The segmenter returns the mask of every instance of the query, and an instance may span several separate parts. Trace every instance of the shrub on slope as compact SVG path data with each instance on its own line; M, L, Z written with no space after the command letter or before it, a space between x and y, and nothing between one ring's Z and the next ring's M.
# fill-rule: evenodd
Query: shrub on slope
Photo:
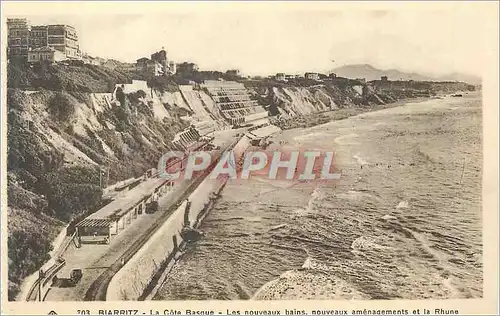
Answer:
M34 90L43 88L43 89L60 91L64 90L70 92L86 92L101 93L110 92L116 83L128 82L132 79L129 75L119 71L100 66L86 64L77 66L72 65L54 64L31 65L24 63L9 63L7 73L7 85L9 88L32 89Z

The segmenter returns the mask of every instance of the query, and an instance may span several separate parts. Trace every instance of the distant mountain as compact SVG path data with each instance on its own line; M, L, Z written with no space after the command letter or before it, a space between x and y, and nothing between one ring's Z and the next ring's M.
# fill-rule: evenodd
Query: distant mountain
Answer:
M482 80L478 77L457 73L439 77L433 77L420 74L403 72L396 69L382 70L374 67L368 64L355 64L351 65L342 66L329 71L336 73L337 76L349 78L366 78L367 81L380 79L381 76L387 76L389 80L404 80L427 81L460 81L472 84L478 84Z

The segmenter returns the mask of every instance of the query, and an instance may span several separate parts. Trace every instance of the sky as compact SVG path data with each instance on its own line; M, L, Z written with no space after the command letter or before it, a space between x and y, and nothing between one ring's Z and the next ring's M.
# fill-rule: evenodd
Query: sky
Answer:
M256 6L227 7L222 5L215 9L206 5L173 10L164 7L144 12L129 10L116 15L111 11L80 14L75 10L63 15L25 15L33 24L62 23L73 25L78 30L81 50L91 55L131 62L159 50L163 47L168 51L168 58L177 62L190 61L197 63L202 70L225 70L235 68L248 75L269 75L277 72L298 73L309 71L325 72L336 67L349 64L370 64L381 69L396 69L437 76L455 72L481 76L481 56L486 46L487 23L482 23L481 10L474 10L465 4L453 9L427 7L410 10L396 5L379 9L365 10L350 6L347 10L337 6L324 7L313 3L305 9L290 6L285 10L276 3L273 10L268 5L265 10Z

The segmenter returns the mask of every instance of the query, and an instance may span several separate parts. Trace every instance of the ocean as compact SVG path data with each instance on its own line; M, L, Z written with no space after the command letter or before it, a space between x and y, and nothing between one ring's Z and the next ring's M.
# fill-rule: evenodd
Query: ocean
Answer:
M189 246L181 259L173 268L154 298L158 300L305 299L419 299L480 298L483 292L481 183L482 179L482 101L479 93L470 93L461 98L446 97L372 112L310 128L283 131L274 142L285 141L285 146L336 152L336 166L342 170L342 179L325 182L296 183L289 181L274 181L263 178L229 182L221 197L200 228L206 234L203 240Z

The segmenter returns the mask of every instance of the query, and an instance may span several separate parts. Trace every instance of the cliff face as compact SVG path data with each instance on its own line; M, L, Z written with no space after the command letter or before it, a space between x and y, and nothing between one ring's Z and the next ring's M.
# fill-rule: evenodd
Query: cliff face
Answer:
M282 117L294 117L343 108L347 108L380 104L387 102L393 102L392 98L381 96L368 87L358 83L350 85L324 84L320 84L306 87L302 86L282 85L281 86L270 84L269 87L251 88L255 95L262 103L266 103L269 112L274 115L279 115Z
M173 105L170 111L163 105L153 98L131 95L127 98L125 107L112 100L111 94L70 93L63 91L41 91L27 94L18 90L9 90L9 97L13 102L9 103L9 131L12 137L18 131L23 139L44 150L61 156L61 161L55 167L68 165L103 166L109 165L111 169L110 179L117 179L130 176L137 176L142 173L144 167L152 165L154 159L150 156L155 156L171 147L170 141L176 133L187 125L179 116L180 109ZM14 159L14 154L24 154L18 151L14 143L9 150L9 170L20 168L30 168L30 162L19 166L19 159Z
M279 115L284 118L301 116L321 112L347 108L366 107L385 104L408 98L429 97L438 94L451 93L457 91L467 91L474 90L473 86L464 83L444 82L414 82L410 81L392 82L387 82L374 81L366 83L351 79L339 78L333 81L329 80L321 83L305 85L297 82L287 84L273 81L255 82L248 82L247 85L254 95L268 110L272 115Z

